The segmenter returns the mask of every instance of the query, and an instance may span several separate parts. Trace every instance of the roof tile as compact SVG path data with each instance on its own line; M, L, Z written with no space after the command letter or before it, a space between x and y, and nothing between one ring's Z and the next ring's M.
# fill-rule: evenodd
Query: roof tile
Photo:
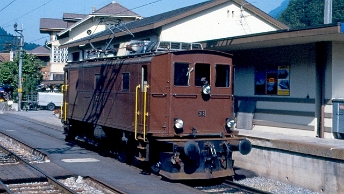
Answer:
M48 18L40 18L40 29L63 29L67 28L67 22L63 21L62 19Z
M116 2L111 2L111 3L99 9L92 13L93 14L108 14L112 15L127 16L139 16L139 15L132 11L124 7L118 3Z

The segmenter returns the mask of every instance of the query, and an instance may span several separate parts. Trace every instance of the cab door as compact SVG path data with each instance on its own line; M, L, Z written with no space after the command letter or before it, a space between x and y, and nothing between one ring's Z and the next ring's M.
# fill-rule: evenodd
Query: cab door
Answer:
M157 134L167 134L169 129L169 118L170 112L168 108L169 106L170 94L169 96L170 90L170 60L168 55L160 55L152 58L152 61L148 69L148 76L149 84L148 94L149 98L148 100L149 104L148 108L149 108L148 124L149 132Z

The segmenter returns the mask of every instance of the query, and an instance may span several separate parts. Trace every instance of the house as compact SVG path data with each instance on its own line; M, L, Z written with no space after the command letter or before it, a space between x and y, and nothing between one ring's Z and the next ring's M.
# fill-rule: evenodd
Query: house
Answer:
M211 0L167 12L120 25L105 30L88 37L81 38L77 40L72 40L62 44L60 48L69 48L69 60L74 61L78 59L72 56L82 56L80 60L87 58L87 51L96 49L101 50L117 50L124 47L123 42L129 42L133 39L138 40L161 41L194 42L205 40L244 35L248 34L279 30L288 28L288 27L250 4L242 0Z
M50 42L47 43L47 46L50 47L50 63L49 80L61 80L63 76L61 70L66 63L68 54L67 49L60 49L58 48L59 44L55 39L56 39L56 34L61 31L67 28L69 24L65 21L61 19L45 18L41 18L40 21L40 32L43 33L48 33L50 36Z
M47 47L43 46L40 46L36 48L35 49L26 51L29 54L35 55L35 56L42 61L42 65L41 63L42 68L41 70L43 77L43 82L47 80L49 80L50 76L50 51Z
M12 59L11 58L11 53L13 55L13 52L9 53L0 53L0 63L1 63L13 60L13 56Z
M123 22L127 22L142 18L139 15L131 11L126 8L115 2L112 2L97 10L94 8L91 14L81 14L63 13L63 19L47 18L40 18L40 33L48 33L50 36L50 42L47 43L51 50L51 59L50 76L50 80L63 80L63 68L66 63L68 59L68 48L60 48L60 45L72 40L80 38L89 36L89 34L93 34L102 31L107 28L107 24L101 21L106 18L106 21L115 21L119 20Z

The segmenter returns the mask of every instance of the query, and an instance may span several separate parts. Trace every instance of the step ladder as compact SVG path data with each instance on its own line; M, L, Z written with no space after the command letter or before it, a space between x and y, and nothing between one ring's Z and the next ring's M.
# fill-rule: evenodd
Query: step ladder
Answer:
M145 140L142 135L139 135L137 138L138 143L137 148L137 154L136 158L138 161L145 162L149 161L149 142L146 137Z

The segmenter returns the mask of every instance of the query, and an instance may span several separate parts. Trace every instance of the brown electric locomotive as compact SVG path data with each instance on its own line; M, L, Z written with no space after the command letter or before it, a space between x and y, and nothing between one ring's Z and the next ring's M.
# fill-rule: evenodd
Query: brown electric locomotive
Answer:
M121 162L138 162L149 165L154 172L172 180L195 179L209 179L230 176L234 175L232 155L232 151L239 151L243 154L248 154L251 149L251 144L248 140L236 137L237 133L234 129L233 96L233 74L232 55L220 52L200 49L200 45L187 43L163 43L153 44L145 42L126 45L129 55L123 56L116 56L101 51L94 58L80 62L72 62L65 66L64 101L62 110L66 141L77 139L99 146L108 153L114 153ZM138 48L144 52L137 52Z

